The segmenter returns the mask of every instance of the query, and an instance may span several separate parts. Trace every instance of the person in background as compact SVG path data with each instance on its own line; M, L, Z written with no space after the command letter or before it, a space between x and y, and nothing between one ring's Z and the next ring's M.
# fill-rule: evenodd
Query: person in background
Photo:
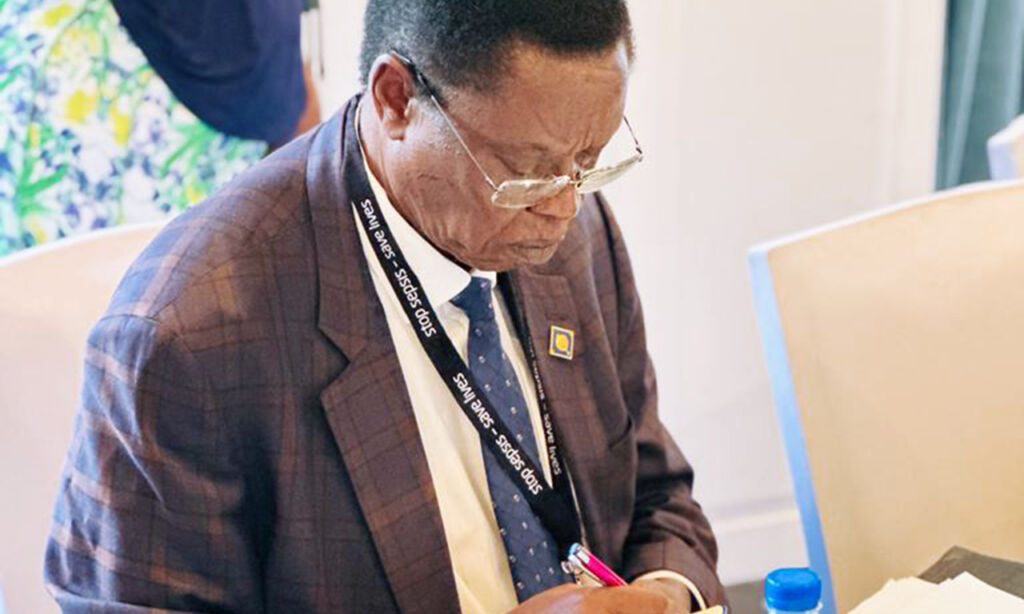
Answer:
M299 19L303 8L301 0L218 1L121 0L0 0L0 256L31 246L95 229L167 217L198 201L280 144L317 123L319 110L300 51Z

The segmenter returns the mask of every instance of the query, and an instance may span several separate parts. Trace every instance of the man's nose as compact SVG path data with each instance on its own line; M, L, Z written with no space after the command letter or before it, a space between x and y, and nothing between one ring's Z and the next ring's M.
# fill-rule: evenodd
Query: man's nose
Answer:
M579 207L582 201L582 197L573 185L570 185L559 192L549 197L538 202L530 208L532 212L562 220L569 220L576 216Z

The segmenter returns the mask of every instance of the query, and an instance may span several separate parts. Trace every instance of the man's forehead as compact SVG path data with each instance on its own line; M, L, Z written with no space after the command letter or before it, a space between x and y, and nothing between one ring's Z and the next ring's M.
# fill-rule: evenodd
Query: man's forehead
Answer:
M452 101L462 116L484 136L499 137L501 144L524 152L540 154L564 154L567 138L580 138L581 130L593 138L610 137L621 121L628 77L628 59L623 45L600 53L573 55L556 54L534 45L521 45L509 51L504 68L494 79L494 89L489 92L470 91L454 94Z
M476 124L476 134L491 148L501 153L529 158L555 158L577 153L582 148L601 147L621 125L621 109L616 106L614 115L606 114L578 113L559 122L554 121L545 123L536 120L538 116L517 114L510 116L509 121L481 121Z
M508 95L506 90L512 87L519 89L542 89L586 84L598 78L605 87L611 87L625 80L628 74L630 63L624 42L606 50L581 53L561 53L531 43L519 42L507 45L501 55L499 74L495 80L495 90Z

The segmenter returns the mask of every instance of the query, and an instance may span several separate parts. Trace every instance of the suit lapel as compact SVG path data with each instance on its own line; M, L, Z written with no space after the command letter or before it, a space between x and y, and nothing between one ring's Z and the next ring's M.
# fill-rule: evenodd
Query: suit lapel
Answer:
M416 422L386 320L369 275L352 214L345 172L363 172L361 158L350 137L356 100L320 128L309 153L306 180L313 226L319 281L319 329L346 355L347 367L320 395L324 410L400 610L406 614L457 611L459 604L436 496Z
M594 483L598 463L604 459L603 450L607 437L601 423L591 385L587 380L586 367L587 342L577 312L570 283L564 276L543 274L520 268L509 275L517 300L517 308L521 309L537 354L538 367L556 429L573 481L586 534L591 535L600 528L591 525L594 514L588 513L596 503L589 485ZM558 326L575 332L575 348L573 360L567 360L550 355L548 351L550 326Z

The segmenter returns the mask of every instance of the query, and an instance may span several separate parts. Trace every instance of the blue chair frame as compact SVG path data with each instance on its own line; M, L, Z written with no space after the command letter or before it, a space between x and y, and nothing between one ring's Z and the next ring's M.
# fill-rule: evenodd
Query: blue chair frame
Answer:
M787 454L790 471L802 524L810 567L821 577L823 614L836 614L832 580L811 474L799 408L794 389L790 366L768 255L774 244L765 244L751 249L747 255L752 280L757 317L775 405Z
M1008 180L1017 178L1017 174L1016 163L1010 143L990 140L987 145L987 150L991 180Z
M1011 129L1016 133L1018 128L1024 120L1024 115L1017 118L1003 130L989 138L986 145L990 176L994 180L1010 180L1019 178L1020 161L1016 160L1013 144L1007 137L1006 132Z

